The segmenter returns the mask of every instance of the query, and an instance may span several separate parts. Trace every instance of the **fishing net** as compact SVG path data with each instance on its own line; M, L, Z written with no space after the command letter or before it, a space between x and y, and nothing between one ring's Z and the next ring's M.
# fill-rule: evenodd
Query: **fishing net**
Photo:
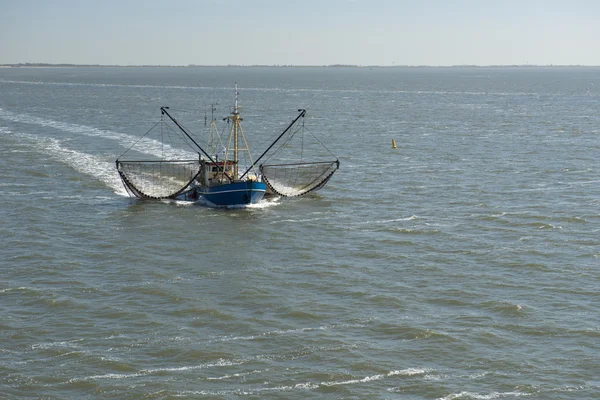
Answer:
M284 131L278 143L278 147L268 150L266 160L260 167L263 182L267 184L267 193L286 197L301 196L321 188L326 184L339 167L339 161L316 136L305 127L303 117L298 124L294 124L298 119ZM302 113L301 118L306 114Z
M265 182L272 193L285 197L301 196L313 191L317 190L324 186L334 173L339 167L339 160L329 162L302 163L286 164L275 164L267 165L263 164L260 168L262 174L263 182Z
M186 160L184 161L117 161L117 169L122 180L129 194L139 198L151 198L158 199L175 197L186 189L194 180L198 175L200 171L200 160Z
M173 198L186 190L199 174L201 169L201 161L200 156L196 149L194 140L179 127L173 125L169 120L164 118L165 112L161 109L161 118L141 137L134 142L116 161L117 170L129 195L145 199L156 199Z

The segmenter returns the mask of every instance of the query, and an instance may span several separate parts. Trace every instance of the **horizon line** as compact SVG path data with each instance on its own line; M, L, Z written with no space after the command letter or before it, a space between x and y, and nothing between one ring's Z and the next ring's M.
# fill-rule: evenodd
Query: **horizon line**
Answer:
M487 65L469 64L441 65L437 65L417 64L413 65L409 64L399 65L375 65L341 64L306 65L296 64L216 64L212 65L208 64L189 64L185 65L171 64L91 64L61 63L28 62L24 63L10 63L0 64L0 67L12 67L16 68L29 67L144 67L163 68L167 67L176 68L239 67L254 68L258 67L281 68L289 68L293 67L298 68L501 68L546 67L600 67L600 65L572 64L491 64Z

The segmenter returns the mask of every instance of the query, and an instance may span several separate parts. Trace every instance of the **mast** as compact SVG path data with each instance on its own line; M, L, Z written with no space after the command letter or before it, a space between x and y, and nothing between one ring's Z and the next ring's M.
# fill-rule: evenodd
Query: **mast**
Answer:
M216 124L214 116L214 113L216 110L215 104L219 104L217 103L211 103L211 120L209 134L210 151L212 155L214 155L216 151L216 145L217 147L216 139L218 136L216 132L217 130ZM207 117L205 115L205 126ZM219 137L219 141L220 143L220 139Z
M238 179L238 162L239 158L238 153L238 129L240 121L238 106L238 100L239 94L237 86L237 81L235 84L235 102L233 116L234 114L234 171L233 175L234 179Z
M239 132L241 131L240 122L242 119L239 114L239 110L238 103L239 94L238 90L237 83L235 83L235 99L234 108L231 116L226 118L232 121L233 147L233 179L238 179L238 172L239 174L238 165L239 158L238 151L239 151L238 142Z

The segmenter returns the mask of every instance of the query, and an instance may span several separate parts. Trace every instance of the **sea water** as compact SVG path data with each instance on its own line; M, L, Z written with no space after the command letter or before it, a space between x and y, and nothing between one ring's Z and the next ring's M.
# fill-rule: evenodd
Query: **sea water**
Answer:
M2 246L0 253L0 393L2 398L85 399L250 398L281 399L333 398L348 399L593 399L600 393L600 166L600 68L288 68L0 68L0 210ZM115 160L159 120L162 105L200 139L206 134L205 117L215 103L220 130L232 104L234 82L238 82L245 134L257 154L304 108L306 126L340 159L340 169L322 190L306 197L270 199L250 208L225 210L190 203L128 199L115 169Z

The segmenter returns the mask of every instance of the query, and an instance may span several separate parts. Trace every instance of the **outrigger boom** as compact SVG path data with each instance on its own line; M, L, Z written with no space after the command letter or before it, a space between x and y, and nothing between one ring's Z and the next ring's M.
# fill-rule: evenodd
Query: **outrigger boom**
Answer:
M230 177L218 163L214 160L212 158L192 137L166 110L170 108L168 106L160 107L161 113L168 116L176 125L197 148L213 163L218 167L223 174L227 177L230 182L233 182L233 178Z
M259 160L263 158L263 157L288 131L300 118L305 116L306 112L307 111L303 109L299 109L300 114L296 117L278 137L275 141L273 141L269 147L259 156L256 160L244 173L240 178L240 179L244 177L258 162Z

